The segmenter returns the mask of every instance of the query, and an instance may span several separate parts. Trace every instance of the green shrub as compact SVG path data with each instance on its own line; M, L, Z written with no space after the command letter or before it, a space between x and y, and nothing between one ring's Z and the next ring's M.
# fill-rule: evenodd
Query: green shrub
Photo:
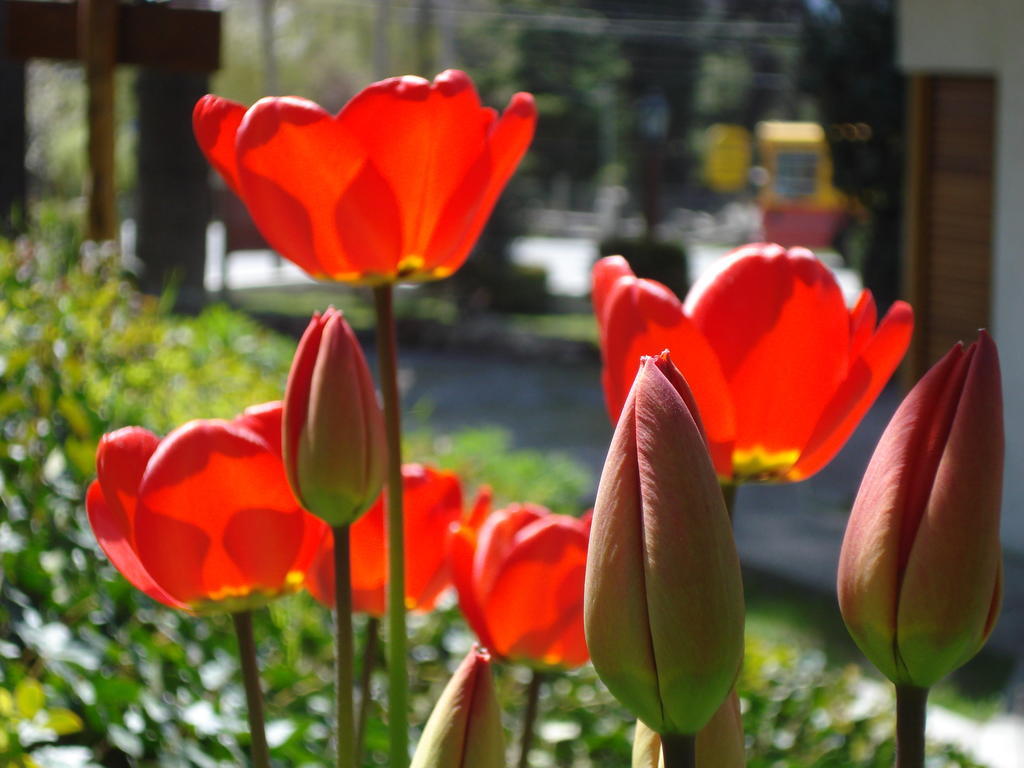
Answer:
M79 262L65 241L58 247L0 245L0 646L0 726L9 751L25 747L11 736L26 718L63 717L54 748L79 748L87 757L80 765L225 767L245 764L248 739L234 640L225 616L199 620L162 608L130 586L106 561L86 524L82 500L92 476L95 444L105 430L136 423L162 433L192 417L230 417L249 404L280 397L295 342L265 331L240 314L215 306L194 319L170 316L159 301L142 296L120 275L114 255L89 251ZM753 638L741 684L751 768L802 766L870 768L892 764L891 720L853 706L862 683L854 670L830 670L815 650L762 643ZM265 684L271 746L281 766L328 765L332 657L329 614L305 594L276 602L254 616ZM408 457L457 469L468 488L491 483L498 503L527 499L575 514L591 487L585 472L565 457L511 449L506 433L483 427L445 436L424 431L408 437ZM543 694L538 746L550 755L550 765L613 768L628 764L632 723L588 667L550 678ZM472 638L450 596L440 611L410 618L413 722L420 726ZM510 734L516 731L525 685L522 669L499 666L498 685ZM386 728L374 704L367 736L368 764L379 764L387 748ZM949 749L939 751L936 766L975 766ZM26 708L12 709L3 701L20 687ZM356 648L362 645L366 624L360 620ZM383 690L383 670L378 670L375 691Z
M681 298L685 296L689 288L688 257L681 245L644 239L620 238L613 238L599 243L600 256L622 255L629 263L635 274L639 277L653 279L666 285Z

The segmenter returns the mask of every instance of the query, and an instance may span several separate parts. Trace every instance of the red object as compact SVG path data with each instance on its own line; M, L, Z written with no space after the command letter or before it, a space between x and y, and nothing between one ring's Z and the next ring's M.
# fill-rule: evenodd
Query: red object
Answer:
M885 675L898 684L927 688L974 656L986 641L998 616L1002 592L1002 560L999 536L1004 451L1002 401L998 355L994 342L983 330L978 341L965 350L958 344L921 379L897 410L879 443L864 476L844 537L838 573L839 604L846 624L862 651Z
M908 304L896 301L876 329L876 307L869 291L863 291L854 307L848 311L834 276L810 251L756 243L737 249L725 257L693 286L684 304L660 282L636 278L622 257L601 258L593 271L593 300L601 338L605 400L613 423L618 419L641 358L668 349L696 398L717 474L722 479L737 482L802 480L824 467L841 448L891 376L909 344L914 321Z
M171 432L162 440L141 427L128 427L103 436L97 452L97 480L89 487L86 500L89 519L98 541L114 565L134 586L166 605L196 613L250 609L305 585L306 571L327 526L300 508L286 480L279 452L267 437L280 422L280 403L255 408L233 421L195 420Z
M439 596L452 584L445 546L448 527L462 515L462 491L458 477L453 473L418 464L405 464L402 469L405 530L406 608L422 612L432 611ZM385 520L386 490L365 514L350 527L351 564L350 569L354 611L382 617L386 611L387 551ZM321 602L333 610L335 597L334 548L333 535L323 539L310 571L309 590Z
M283 411L282 450L288 481L304 507L333 526L349 524L366 511L380 493L386 470L386 441L383 414L377 400L373 380L358 341L341 312L331 307L323 315L315 314L299 343L287 381Z
M371 284L439 279L450 275L461 266L480 233L496 201L532 139L537 112L531 95L515 94L500 119L494 110L482 107L471 79L463 72L448 69L432 82L411 76L387 79L365 88L334 117L312 102L292 97L262 99L246 111L242 105L209 94L194 107L193 126L198 145L231 188L244 200L259 230L274 248L316 278Z
M785 247L830 248L835 241L837 232L850 220L850 215L846 210L826 209L818 207L803 207L790 205L784 208L776 208L762 211L763 238L768 242L777 243Z
M589 659L583 629L583 588L590 523L590 512L579 518L556 514L538 505L516 504L490 514L490 494L486 490L463 520L453 526L450 544L452 575L463 615L482 643L498 657L539 668L580 666Z

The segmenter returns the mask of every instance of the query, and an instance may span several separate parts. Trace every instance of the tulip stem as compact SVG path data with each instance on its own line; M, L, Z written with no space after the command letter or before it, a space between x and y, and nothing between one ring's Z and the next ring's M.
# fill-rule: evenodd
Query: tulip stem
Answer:
M336 717L336 748L338 768L354 768L353 695L353 644L349 525L333 526L335 579Z
M523 717L520 744L519 768L526 768L529 763L529 755L533 740L534 729L539 707L539 695L544 676L542 672L533 669L527 691L526 709Z
M388 707L391 768L405 768L408 764L408 689L406 658L405 585L403 513L403 485L401 469L401 434L397 369L397 337L393 307L393 285L385 284L374 288L377 329L378 358L388 452L387 494L388 596L387 603L388 625L388 664L389 690Z
M910 686L896 685L897 716L896 723L897 755L896 768L923 768L925 753L926 706L929 689Z
M662 752L664 763L664 768L696 768L696 735L661 734Z
M372 615L367 622L366 631L366 640L363 655L363 661L360 678L360 696L356 727L355 744L355 751L356 765L362 765L364 735L371 697L371 678L373 669L376 663L377 648L379 644L379 631L380 619Z
M269 750L266 739L260 681L253 630L251 610L231 613L238 642L242 673L247 702L251 755L254 768L270 768Z
M735 504L738 487L737 483L729 482L721 482L720 485L723 496L730 521L730 523L734 523L734 516Z

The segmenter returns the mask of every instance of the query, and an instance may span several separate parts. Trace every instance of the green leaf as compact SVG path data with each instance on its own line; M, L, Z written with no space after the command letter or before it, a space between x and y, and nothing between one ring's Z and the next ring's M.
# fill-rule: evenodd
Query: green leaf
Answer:
M45 703L45 694L39 682L30 678L25 678L19 682L15 689L14 696L18 710L24 718L31 719L42 709Z
M66 735L78 732L83 729L83 724L81 718L75 713L69 710L60 708L47 711L47 716L46 727L60 736Z

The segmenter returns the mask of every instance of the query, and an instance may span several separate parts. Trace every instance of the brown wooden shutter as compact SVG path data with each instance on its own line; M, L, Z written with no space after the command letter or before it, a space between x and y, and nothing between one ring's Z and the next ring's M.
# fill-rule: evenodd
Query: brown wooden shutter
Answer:
M995 80L983 77L914 76L910 100L908 224L908 296L914 308L916 325L907 365L910 381L916 380L958 340L973 341L979 328L989 327L991 302L995 116Z

